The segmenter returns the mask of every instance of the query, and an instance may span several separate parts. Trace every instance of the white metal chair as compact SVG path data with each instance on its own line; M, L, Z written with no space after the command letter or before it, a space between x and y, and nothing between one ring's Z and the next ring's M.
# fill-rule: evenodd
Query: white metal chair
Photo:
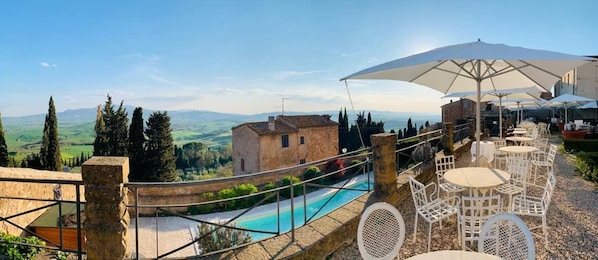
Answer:
M377 202L367 207L361 217L358 227L357 239L360 253L363 259L392 259L396 257L403 243L405 236L405 225L404 220L400 212L392 205L385 202Z
M532 145L538 149L538 150L532 153L532 159L536 160L542 160L546 159L544 158L547 154L548 142L548 138L539 138L532 141Z
M514 196L511 205L511 212L518 215L540 217L542 218L542 225L530 228L530 230L542 227L543 236L545 241L545 247L548 248L547 225L546 215L549 206L556 183L556 178L553 172L549 172L545 187L541 197L537 197L531 196L524 194Z
M448 195L446 196L454 196L455 194L464 190L464 188L457 185L452 184L448 182L444 179L444 173L449 170L455 168L455 160L453 155L444 156L440 157L435 160L436 172L438 187Z
M530 168L530 162L526 158L520 157L514 157L512 156L507 158L507 172L511 174L511 178L509 182L492 189L501 194L503 194L509 197L509 211L511 207L510 205L513 200L513 196L517 194L524 193L526 188L527 178L527 174Z
M442 220L458 213L459 211L459 198L455 196L444 199L439 198L436 190L435 183L431 183L426 186L411 177L409 177L411 191L416 211L415 213L414 230L413 237L414 243L416 237L418 216L421 216L425 221L429 223L428 234L428 244L427 248L429 253L431 243L432 223L440 222L441 227L442 225ZM427 189L431 189L433 194L427 195ZM459 226L458 229L459 237L461 236Z
M507 153L499 150L499 148L507 146L506 140L498 140L494 141L495 146L494 161L494 167L498 169L504 169L506 168L507 160ZM503 168L502 164L503 165L504 163L505 167Z
M542 175L546 177L548 173L553 172L553 168L554 162L557 152L557 145L553 144L550 144L548 152L545 156L541 157L532 158L531 164L533 168L533 176L530 176L530 182L534 185L536 185L538 178ZM544 170L545 174L539 173L538 172L539 167L541 171Z
M461 204L461 210L459 214L459 225L461 228L461 241L463 250L473 250L473 246L477 246L477 242L482 226L486 220L492 216L501 212L502 210L502 200L500 195L492 195L494 196L474 197L467 197L469 196L462 197Z
M511 259L513 260L524 259L535 260L535 248L533 238L531 233L522 219L515 215L507 213L500 213L491 217L483 224L478 242L478 251L484 253L498 256L504 259Z

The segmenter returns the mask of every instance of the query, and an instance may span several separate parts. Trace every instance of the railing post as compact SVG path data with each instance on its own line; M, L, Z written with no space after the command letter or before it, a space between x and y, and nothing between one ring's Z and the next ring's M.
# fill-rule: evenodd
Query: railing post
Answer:
M87 201L85 209L85 220L83 224L86 237L87 258L92 260L95 259L124 259L129 257L127 232L130 220L129 214L126 206L128 202L127 193L123 183L128 182L129 166L129 161L127 157L105 157L95 156L85 162L82 166L82 178L85 188L85 197Z
M447 132L447 137L448 137L445 142L444 147L445 147L444 152L445 155L453 155L454 153L454 124L451 122L444 122L443 125Z
M374 196L377 201L383 201L391 204L397 206L398 200L396 155L396 142L397 138L395 134L389 133L383 133L371 135L371 139L373 158L374 181L375 181L373 197Z
M469 136L470 140L474 140L475 142L476 138L475 134L476 132L476 124L475 119L468 119L469 129Z

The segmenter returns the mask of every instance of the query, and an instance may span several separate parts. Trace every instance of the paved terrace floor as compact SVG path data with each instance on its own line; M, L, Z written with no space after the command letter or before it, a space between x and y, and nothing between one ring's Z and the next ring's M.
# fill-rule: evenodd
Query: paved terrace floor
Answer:
M549 244L546 250L544 246L542 237L534 236L537 259L598 259L598 191L596 185L580 178L575 170L573 156L558 153L555 162L555 174L557 178L556 188L549 208L547 216ZM406 223L406 238L399 253L398 259L404 259L419 254L425 253L427 249L427 222L420 219L415 243L412 239L413 235L414 209L413 201L411 197L398 207ZM456 217L452 217L447 221L443 221L443 227L441 231L438 224L434 224L431 245L431 251L452 249L460 250L461 246L457 239ZM357 243L353 242L332 254L330 259L361 259L358 248ZM464 166L471 163L471 157L467 153L460 157L456 167ZM528 226L536 226L541 224L541 218L522 217ZM560 144L560 137L551 137L550 142L556 144ZM537 234L542 234L541 228L532 231Z

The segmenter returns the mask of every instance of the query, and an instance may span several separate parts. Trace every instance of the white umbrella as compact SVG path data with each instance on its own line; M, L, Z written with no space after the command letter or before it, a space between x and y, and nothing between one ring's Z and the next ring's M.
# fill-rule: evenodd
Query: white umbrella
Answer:
M567 72L589 61L597 61L593 58L546 51L509 46L502 44L489 44L479 40L474 42L448 46L384 63L355 73L345 77L340 80L357 79L382 79L408 81L426 86L444 93L460 92L475 90L478 94L476 99L477 103L476 116L476 149L479 150L480 138L480 91L485 90L512 89L508 86L529 86L536 85L543 88L547 91ZM479 160L475 160L477 165Z
M579 102L590 102L595 100L593 100L585 97L573 95L571 94L564 94L550 100L543 105L546 106L559 106L564 105L565 111L565 123L568 123L568 117L567 113L568 107L573 106L579 106L582 104Z
M541 98L536 99L534 98L529 98L525 99L506 99L501 102L503 106L509 109L517 108L517 113L516 117L518 126L521 123L522 119L522 110L525 108L529 109L532 108L540 108L547 101ZM493 101L491 103L495 104L497 102Z
M579 109L594 109L598 108L598 101L593 101L595 102L590 102L584 105L579 107Z
M480 94L480 102L492 101L498 99L499 101L498 106L499 104L499 137L502 138L502 102L503 98L512 99L535 99L539 100L542 92L544 92L544 89L536 87L529 87L527 88L520 88L508 89L494 90L482 91ZM448 94L442 98L454 97L458 97L471 99L475 99L477 94L475 91L471 91L467 92L459 92Z

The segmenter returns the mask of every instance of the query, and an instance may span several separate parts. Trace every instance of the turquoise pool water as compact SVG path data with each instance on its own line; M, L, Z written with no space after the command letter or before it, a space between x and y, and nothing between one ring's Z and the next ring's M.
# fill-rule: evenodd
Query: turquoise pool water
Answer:
M355 199L357 197L366 193L366 191L342 190L336 194L332 193L307 202L307 218L311 221L323 216ZM260 230L272 232L276 232L279 219L274 209L274 212L256 217L245 219L240 219L235 222L237 226L249 229ZM280 228L282 234L291 230L291 215L290 208L281 209L280 216ZM295 202L295 210L294 219L295 227L302 226L305 222L304 212L305 208L303 205L301 196L301 203ZM255 232L250 232L254 242L257 241L274 236L274 235ZM367 180L349 187L357 189L367 189L368 185ZM322 208L322 207L328 200L332 196L333 196L328 203ZM370 185L371 190L373 186L373 181ZM315 214L315 218L310 216ZM321 207L322 209L316 213Z

